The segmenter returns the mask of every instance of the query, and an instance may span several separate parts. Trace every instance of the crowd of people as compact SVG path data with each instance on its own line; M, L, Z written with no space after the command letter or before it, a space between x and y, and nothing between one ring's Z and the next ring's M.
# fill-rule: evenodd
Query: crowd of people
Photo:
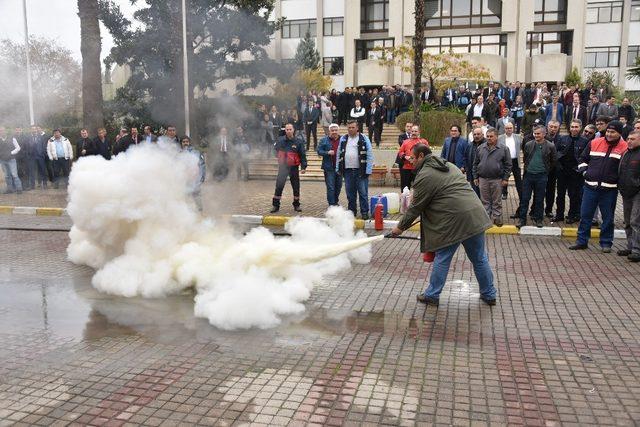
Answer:
M164 134L158 136L154 134L150 126L145 126L141 135L136 127L121 128L114 140L109 139L105 128L97 128L97 136L91 138L86 128L81 129L79 137L74 144L58 129L54 129L51 135L46 134L40 126L34 125L26 135L21 127L15 128L13 135L9 136L5 127L0 126L0 163L4 171L6 187L4 193L19 193L35 189L47 189L50 183L56 188L66 188L72 162L86 156L101 156L107 160L118 154L126 151L132 146L144 143L158 143L175 144L180 150L190 152L199 157L200 183L205 180L205 157L193 147L188 136L177 138L175 126L168 126Z

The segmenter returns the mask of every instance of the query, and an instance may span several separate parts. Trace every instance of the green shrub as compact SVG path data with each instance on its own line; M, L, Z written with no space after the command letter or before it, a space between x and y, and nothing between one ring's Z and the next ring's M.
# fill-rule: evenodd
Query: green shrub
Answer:
M448 110L433 110L421 113L421 136L429 141L430 146L443 146L444 138L448 136L450 127L455 124L460 126L463 130L463 135L466 135L465 126L466 117L464 113ZM399 115L396 120L396 125L400 131L404 131L405 124L409 121L413 121L413 112L407 112Z

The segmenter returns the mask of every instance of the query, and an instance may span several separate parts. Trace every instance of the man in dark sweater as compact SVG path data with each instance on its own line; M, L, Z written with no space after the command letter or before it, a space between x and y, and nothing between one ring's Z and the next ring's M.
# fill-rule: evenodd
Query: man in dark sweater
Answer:
M623 206L625 229L627 240L627 248L617 252L619 256L626 256L631 262L640 262L640 131L633 131L628 136L627 142L628 146L627 152L622 157L619 168L619 179L618 186L623 199Z

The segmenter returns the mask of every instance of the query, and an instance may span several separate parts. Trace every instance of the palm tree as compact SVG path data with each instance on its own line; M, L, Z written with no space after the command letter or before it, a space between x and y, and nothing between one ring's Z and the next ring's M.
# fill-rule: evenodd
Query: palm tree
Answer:
M640 80L640 56L639 56L637 57L636 57L634 66L629 68L627 71L627 77L634 79Z
M420 123L420 107L421 105L420 94L423 70L423 57L425 41L424 31L425 31L425 0L415 0L415 34L413 39L414 61L414 95L413 99L414 123Z
M78 0L78 14L80 18L81 26L82 81L82 92L83 124L91 132L96 132L97 128L104 126L103 107L102 80L100 57L101 49L101 41L99 23L99 11L98 0Z

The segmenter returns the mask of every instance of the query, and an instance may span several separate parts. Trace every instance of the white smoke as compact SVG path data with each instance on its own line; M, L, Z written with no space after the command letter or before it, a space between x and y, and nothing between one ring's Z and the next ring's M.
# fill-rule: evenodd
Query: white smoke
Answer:
M207 318L211 324L223 329L252 328L269 328L280 323L280 316L301 313L314 285L324 276L351 267L351 262L366 263L371 259L370 239L362 232L353 234L353 214L338 207L328 209L326 222L310 218L294 218L285 227L292 234L292 238L275 238L266 228L258 227L242 237L235 236L232 231L200 216L187 189L197 174L197 157L180 153L175 148L144 145L133 148L109 161L97 156L86 157L74 164L70 178L68 212L74 224L70 232L69 259L75 263L89 265L97 270L92 280L93 286L103 292L124 296L161 297L194 286L197 292L194 310L196 316Z

